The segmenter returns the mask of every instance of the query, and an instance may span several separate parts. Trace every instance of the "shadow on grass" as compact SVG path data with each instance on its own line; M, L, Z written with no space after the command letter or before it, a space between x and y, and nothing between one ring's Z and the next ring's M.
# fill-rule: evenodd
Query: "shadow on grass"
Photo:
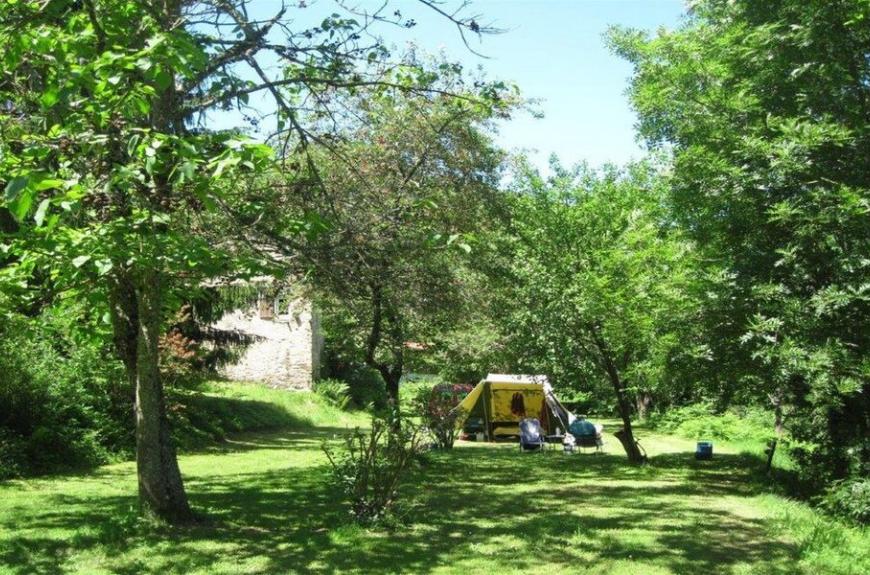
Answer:
M295 414L281 406L266 401L209 395L199 391L173 390L169 394L170 415L175 443L179 450L187 453L194 452L221 451L227 444L228 438L244 433L284 430L312 430L314 424L311 419ZM102 462L65 461L56 463L49 468L28 473L25 477L42 478L66 474L84 473L98 468ZM134 431L131 427L128 439L130 450L128 455L133 453ZM0 478L0 486L5 481Z
M318 427L302 429L251 431L235 433L220 441L208 443L186 450L186 454L212 454L233 453L260 450L286 451L290 449L319 449L324 441L335 441L339 440L349 433L350 429L345 427Z
M302 429L313 425L311 420L292 413L281 406L265 401L208 395L196 392L175 395L174 400L175 406L171 414L173 429L177 444L183 449L197 449L216 441L223 441L229 434L247 431L263 431L281 429Z
M790 573L796 550L786 543L770 539L763 523L713 504L718 497L749 494L754 488L741 455L720 455L710 462L695 462L691 455L671 454L655 457L647 467L629 466L621 455L565 456L557 452L525 455L505 446L474 446L433 454L405 486L406 494L415 496L419 505L410 528L378 533L343 526L349 515L327 478L326 468L321 462L264 472L195 476L188 484L191 503L208 515L204 523L176 529L145 523L136 517L134 497L87 497L50 493L37 515L17 514L0 528L21 532L7 549L0 549L0 563L16 574L61 572L72 555L97 549L106 557L102 566L117 573L214 571L217 564L257 565L255 571L270 573L340 573L350 571L427 573L473 555L472 544L490 546L493 564L537 573L543 560L575 569L617 560L642 561L680 573L721 573L740 563L757 564L764 574ZM312 450L344 429L320 429L269 436L239 436L220 448L226 451L275 450L274 457L291 450ZM45 536L55 530L75 530L75 535L67 540Z

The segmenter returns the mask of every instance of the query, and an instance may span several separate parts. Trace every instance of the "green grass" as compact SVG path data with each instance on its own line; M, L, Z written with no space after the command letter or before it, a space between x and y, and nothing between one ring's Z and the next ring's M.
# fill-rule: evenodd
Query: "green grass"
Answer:
M359 414L327 414L316 397L231 386L215 386L210 393L242 401L264 401L318 425L240 434L226 442L183 455L180 462L192 504L208 518L201 524L175 529L136 518L135 469L132 462L106 466L89 473L0 483L0 573L24 574L39 573L529 573L648 574L719 573L771 575L799 573L854 574L870 572L870 539L866 532L830 521L807 507L764 492L746 469L757 464L755 459L720 446L713 462L696 462L692 457L693 442L674 437L642 432L652 464L641 468L627 466L614 438L608 442L606 454L566 456L557 451L521 455L513 445L460 444L451 452L433 454L407 486L409 525L392 531L363 529L347 523L347 511L326 479L326 462L319 446L364 419Z
M660 432L696 441L712 441L716 444L724 443L737 452L750 454L766 459L768 444L774 438L773 413L756 407L736 409L722 413L716 413L710 404L693 404L670 410L664 413L653 414L646 425ZM774 471L781 476L781 483L790 484L789 488L793 489L797 487L796 480L797 465L789 449L787 439L779 442L772 463Z
M172 397L173 420L176 430L176 441L182 448L193 449L225 439L229 434L252 431L265 431L281 429L305 429L315 427L329 427L350 428L367 425L369 418L366 413L344 411L328 402L325 398L313 393L290 392L253 384L222 382L209 382L196 392L180 391Z

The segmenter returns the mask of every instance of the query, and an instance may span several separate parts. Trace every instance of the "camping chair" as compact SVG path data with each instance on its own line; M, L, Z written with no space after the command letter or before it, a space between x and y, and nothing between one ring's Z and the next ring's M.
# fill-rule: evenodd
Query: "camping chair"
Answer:
M595 435L581 435L575 436L576 442L576 447L581 449L586 448L594 448L596 452L599 452L601 448L600 441Z
M545 439L544 434L538 419L527 418L520 421L519 425L520 437L519 445L522 451L539 450L543 450L545 446Z
M585 448L594 448L596 453L601 452L603 445L602 434L603 426L599 424L585 426L581 424L576 425L572 424L569 428L569 432L574 436L576 442L575 444L581 451Z

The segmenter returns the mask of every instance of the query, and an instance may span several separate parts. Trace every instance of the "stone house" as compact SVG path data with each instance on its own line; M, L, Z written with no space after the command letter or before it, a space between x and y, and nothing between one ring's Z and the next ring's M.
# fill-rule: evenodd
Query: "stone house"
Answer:
M259 382L275 388L309 390L318 375L323 341L318 313L309 300L283 292L274 297L259 294L256 304L246 309L237 309L227 312L209 328L214 331L232 335L232 339L241 343L236 346L231 360L218 367L219 375L235 381Z

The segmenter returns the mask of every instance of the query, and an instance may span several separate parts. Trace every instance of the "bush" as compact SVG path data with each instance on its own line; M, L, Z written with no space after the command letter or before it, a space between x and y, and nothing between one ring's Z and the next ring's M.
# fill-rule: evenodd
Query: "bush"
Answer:
M404 374L400 382L399 389L399 400L401 408L412 411L416 410L418 395L424 390L428 392L434 386L443 382L439 375L421 374L412 374Z
M378 411L385 409L387 405L387 397L386 384L377 370L364 366L354 366L340 378L348 383L352 402L356 407L364 409L371 409Z
M386 385L380 373L362 362L360 352L361 348L360 343L354 336L356 321L345 309L331 305L332 302L321 302L321 324L325 336L321 361L321 376L325 379L334 379L348 383L352 406L379 412L384 410L388 404Z
M584 391L567 388L559 389L559 400L566 408L575 413L595 414L601 416L612 416L616 415L615 408L607 393L603 393L592 391Z
M104 342L70 337L69 321L76 317L73 310L65 310L67 315L46 313L34 320L8 314L0 322L0 461L3 477L49 471L53 469L95 465L132 452L133 440L132 396L119 362L112 358Z
M12 478L24 474L28 466L26 450L26 442L23 437L18 436L10 431L0 427L0 480Z
M337 454L325 443L323 449L330 463L334 482L349 503L354 520L362 524L380 523L390 517L396 505L402 480L421 451L421 443L419 429L406 420L398 430L390 421L376 418L372 420L371 430L366 433L357 428L345 441L344 450Z
M771 534L777 537L787 537L793 544L797 560L796 565L804 568L793 571L809 573L853 575L870 572L870 547L866 543L865 529L851 527L838 520L827 517L796 501L776 498Z
M870 479L864 478L854 478L834 482L820 501L823 507L833 514L860 524L870 524Z
M745 441L764 443L773 438L773 415L760 410L745 409L741 412L731 411L716 413L712 406L706 403L699 403L673 409L653 415L650 419L650 425L659 430L694 439L715 439L740 442Z
M329 378L319 380L314 383L313 390L325 399L331 404L341 409L346 409L352 398L350 392L350 388L348 384L336 379Z
M414 402L415 410L420 417L423 424L434 436L437 446L442 449L448 449L452 448L456 438L457 428L456 423L461 414L452 410L473 390L474 386L466 384L439 384L429 388L420 388Z

